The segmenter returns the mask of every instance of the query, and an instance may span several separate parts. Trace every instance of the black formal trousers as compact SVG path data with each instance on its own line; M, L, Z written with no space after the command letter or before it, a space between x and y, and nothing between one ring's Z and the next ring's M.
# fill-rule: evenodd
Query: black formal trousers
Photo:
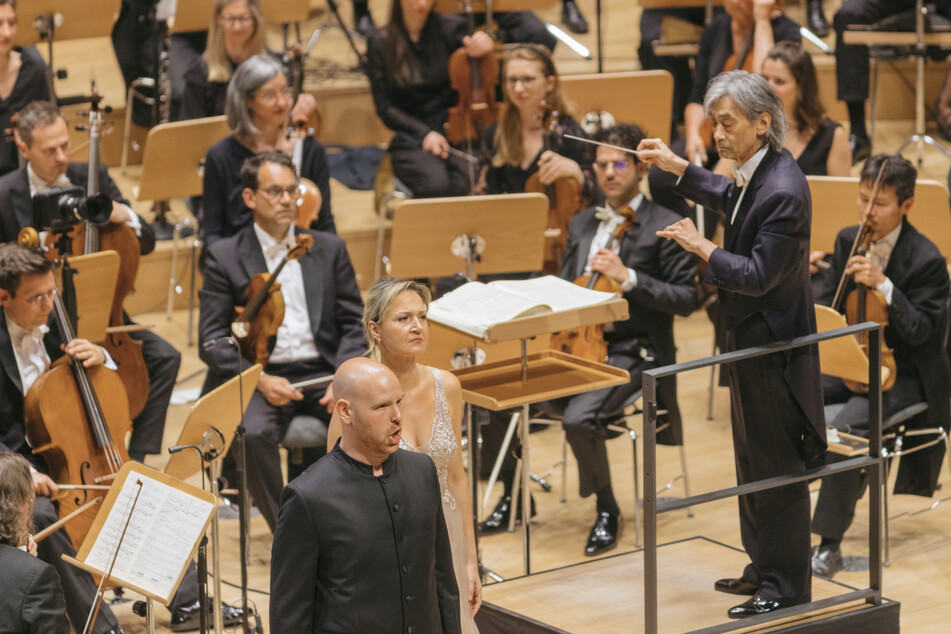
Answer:
M800 451L804 415L784 376L788 361L784 352L729 364L732 426L738 484L803 472L805 467ZM809 521L810 502L807 483L801 482L739 497L741 540L752 562L744 569L743 578L759 585L759 596L768 599L787 599L810 600L810 544ZM727 332L728 351L772 343L776 340L762 316L757 312Z
M181 353L159 335L147 330L129 332L131 338L142 343L142 354L149 376L149 392L144 409L132 422L132 432L128 448L130 455L140 459L145 454L161 454L163 436L167 411L177 378L181 360ZM126 323L133 323L126 315Z
M279 445L294 415L307 414L329 423L330 415L318 401L325 395L325 388L303 390L304 399L279 407L271 405L258 390L252 396L244 417L248 476L248 490L255 504L273 532L276 526L284 482L279 451ZM285 378L294 382L325 376L334 372L333 367L321 358L307 361L283 364L269 364L266 369L267 373ZM312 450L304 462L308 466L323 454L322 450L315 455Z
M393 174L409 189L412 198L430 198L468 195L472 185L469 179L467 166L464 161L452 155L445 160L425 150L408 135L397 132L393 138L388 149L391 155Z
M834 17L833 23L836 35L837 98L842 101L851 102L864 102L869 96L869 51L867 46L848 45L843 42L843 33L851 25L870 25L892 15L914 9L916 5L915 0L846 0ZM947 18L951 18L951 2L935 2L938 13Z

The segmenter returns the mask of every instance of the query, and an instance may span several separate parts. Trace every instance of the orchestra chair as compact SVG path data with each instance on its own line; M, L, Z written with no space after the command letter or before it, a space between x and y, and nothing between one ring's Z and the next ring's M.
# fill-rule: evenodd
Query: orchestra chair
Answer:
M388 259L385 252L385 245L386 231L392 224L393 213L398 203L413 197L411 191L393 174L391 154L387 151L381 160L374 181L374 204L379 216L375 262L374 267L374 281L382 276L385 270L388 275Z
M288 450L291 463L298 465L302 463L303 448L325 447L327 443L328 424L313 416L301 414L292 418L279 444Z
M577 106L579 114L578 122L590 133L598 128L598 121L602 127L609 127L615 123L636 123L650 135L660 138L666 143L670 143L670 137L673 101L673 77L669 72L661 70L592 74L570 75L560 76L560 83L566 99ZM611 118L607 120L603 113L608 113Z
M631 442L633 464L632 469L634 500L635 530L635 547L642 547L643 520L642 499L640 484L640 470L638 456L638 442L640 434L638 421L643 421L642 390L636 390L625 403L623 414L607 425L606 429L614 435L609 437L627 436ZM658 496L672 488L677 481L683 481L684 497L690 497L689 488L689 477L684 444L678 446L680 461L680 471L656 492ZM562 460L554 466L561 465L562 471L562 483L561 502L566 504L567 472L567 440L563 437ZM546 417L531 418L531 424L557 425L561 423L560 418L545 416ZM658 433L669 427L669 422L663 422L656 427ZM658 410L658 418L666 416L668 410ZM687 508L687 515L692 518L694 514L692 508Z

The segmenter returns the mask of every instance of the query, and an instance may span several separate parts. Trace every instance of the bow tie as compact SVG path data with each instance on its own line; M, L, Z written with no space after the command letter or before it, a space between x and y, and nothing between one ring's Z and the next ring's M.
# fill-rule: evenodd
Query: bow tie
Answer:
M880 241L875 243L871 244L866 255L874 260L878 266L889 257L892 250L892 246L888 242Z
M37 176L35 179L31 179L34 187L37 193L59 186L66 186L71 184L65 173L58 176L53 182L46 182Z
M736 186L741 189L745 189L748 184L749 184L749 180L745 174L738 169L734 163L733 169L733 173L735 181Z
M18 347L22 345L27 339L32 339L41 344L43 340L44 335L49 332L49 328L45 323L30 330L22 330L22 334L18 340Z
M281 257L296 245L289 240L283 240L281 241L270 245L265 251L265 255L267 259L271 259Z
M620 221L626 218L630 218L632 221L636 216L636 211L628 206L623 207L620 211L615 211L606 206L604 207L596 207L595 217L602 222L612 221L613 220Z

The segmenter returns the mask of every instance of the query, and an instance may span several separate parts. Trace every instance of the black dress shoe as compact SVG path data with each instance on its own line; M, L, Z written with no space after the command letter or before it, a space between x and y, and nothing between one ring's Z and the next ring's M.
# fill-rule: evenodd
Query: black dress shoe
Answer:
M572 32L576 34L585 34L590 30L587 22L576 3L575 0L564 0L563 4L562 19L562 23Z
M866 137L850 134L849 137L849 144L852 155L852 164L854 165L868 158L871 153L871 141Z
M171 617L171 631L175 632L194 631L200 628L200 619L199 602L195 601L194 603L180 607L173 611ZM221 603L223 626L228 627L233 627L242 622L242 612L240 608ZM214 617L209 609L207 624L212 625Z
M617 545L617 540L621 532L622 522L621 516L605 512L601 512L594 524L589 535L584 552L586 556L594 556L612 549Z
M838 543L829 545L815 547L812 552L811 561L812 575L830 579L843 568L843 560Z
M759 585L746 580L742 578L727 578L716 581L714 588L717 591L731 594L742 595L753 595L759 590Z
M783 599L772 599L764 598L757 594L747 601L728 610L728 618L737 619L759 615L800 603L799 601L795 601Z
M498 533L507 530L510 522L512 500L512 496L502 496L492 512L484 521L479 523L477 527L477 532L481 535L489 535ZM534 500L532 497L531 504L531 516L535 518L536 512ZM521 504L516 515L516 524L522 520Z
M810 0L807 4L807 20L808 28L814 33L820 37L826 37L830 31L830 26L824 14L822 6L822 0Z
M373 21L372 17L368 12L357 17L356 22L356 31L365 37L370 38L376 31L376 27Z

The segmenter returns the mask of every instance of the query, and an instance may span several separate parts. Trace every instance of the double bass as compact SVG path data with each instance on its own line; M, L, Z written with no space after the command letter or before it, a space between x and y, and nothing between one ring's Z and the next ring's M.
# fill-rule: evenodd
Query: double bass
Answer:
M43 456L50 470L50 477L59 485L78 485L82 487L109 484L129 457L122 441L131 430L131 420L125 387L117 373L103 366L87 368L80 361L64 356L38 377L25 396L26 436L35 454ZM74 488L57 500L59 517L65 518L90 502L96 495L88 488ZM95 513L84 512L76 515L64 525L77 552L95 518ZM55 321L61 340L66 343L75 338L71 321L58 291L53 292ZM36 247L40 241L34 229L24 229L21 233L20 244Z

